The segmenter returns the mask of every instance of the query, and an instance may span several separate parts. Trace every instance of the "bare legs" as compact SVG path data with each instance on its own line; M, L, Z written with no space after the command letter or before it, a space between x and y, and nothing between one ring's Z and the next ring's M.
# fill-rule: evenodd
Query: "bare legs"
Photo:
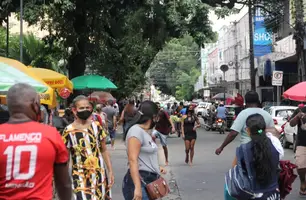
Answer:
M300 189L300 195L302 196L306 196L306 190L305 192L306 188L306 182L305 177L306 173L306 169L298 169L297 172L298 172L301 184Z
M168 158L168 150L167 146L163 146L164 153L165 157L165 165L168 166L169 165Z
M189 140L185 140L185 154L186 152L185 163L188 164L188 162L191 167L193 163L194 151L195 141L197 140L193 139L191 141Z
M191 139L190 150L190 163L188 164L192 165L193 163L194 151L195 141L196 141L194 138L192 141Z
M185 140L185 154L186 152L185 163L188 164L189 162L189 157L190 145L190 141L189 140Z

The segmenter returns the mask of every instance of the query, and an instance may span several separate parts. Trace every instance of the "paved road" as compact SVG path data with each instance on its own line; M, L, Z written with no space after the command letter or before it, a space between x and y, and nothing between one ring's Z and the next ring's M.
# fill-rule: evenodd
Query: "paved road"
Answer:
M238 139L230 145L229 145L219 157L214 154L215 149L219 146L224 139L226 135L220 135L215 132L207 132L202 129L198 130L198 139L195 148L196 149L193 167L187 166L184 162L184 145L182 139L175 137L169 138L169 144L170 166L169 170L173 176L174 174L178 186L180 197L173 195L166 199L187 200L197 200L201 199L210 200L222 200L223 196L224 174L231 166L234 156L235 148L239 143ZM113 189L113 200L123 200L121 189L121 183L124 175L127 169L126 160L126 153L124 145L120 142L115 151L110 150L112 157L116 179L116 183ZM299 199L298 194L298 179L294 185L294 189L291 195L286 199L294 200ZM285 151L285 159L293 160L294 155L291 149Z

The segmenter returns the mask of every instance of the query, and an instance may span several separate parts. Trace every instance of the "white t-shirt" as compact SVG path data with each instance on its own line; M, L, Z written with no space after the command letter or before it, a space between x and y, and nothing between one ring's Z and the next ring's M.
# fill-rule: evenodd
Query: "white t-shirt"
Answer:
M272 134L272 133L269 132L265 134L267 135L267 136L271 141L273 145L279 153L279 157L281 160L284 156L284 150L279 139Z

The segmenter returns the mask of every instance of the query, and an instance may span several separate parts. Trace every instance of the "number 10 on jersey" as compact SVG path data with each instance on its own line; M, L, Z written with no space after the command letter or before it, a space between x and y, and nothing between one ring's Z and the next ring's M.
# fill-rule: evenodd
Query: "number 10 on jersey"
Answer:
M35 174L37 155L37 146L35 145L20 145L18 146L8 146L4 152L5 153L3 154L7 156L6 169L6 180L11 180L12 178L16 180L28 180L32 178ZM29 168L28 172L22 173L20 171L22 156L23 151L24 152L29 152L30 154L29 164Z

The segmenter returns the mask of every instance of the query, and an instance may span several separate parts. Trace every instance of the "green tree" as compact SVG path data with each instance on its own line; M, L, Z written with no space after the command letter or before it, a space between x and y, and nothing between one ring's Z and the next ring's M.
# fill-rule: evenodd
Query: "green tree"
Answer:
M23 62L26 66L30 66L43 68L47 68L61 73L65 73L65 68L58 62L63 59L62 49L60 45L54 45L51 47L42 40L35 37L32 33L24 35L23 43ZM11 34L9 40L9 57L13 59L20 60L20 52L19 35ZM6 56L5 50L6 48L6 29L0 27L0 56Z
M187 100L191 99L194 91L194 85L197 81L200 74L200 51L199 47L195 42L193 38L189 35L185 35L184 37L177 39L173 39L168 42L163 49L163 50L158 53L151 66L149 70L149 77L158 88L164 93L169 94L174 96L180 100Z
M187 33L190 34L198 45L214 38L215 36L211 29L208 17L210 6L215 7L224 7L233 8L236 2L246 4L248 0L146 0L142 1L136 0L127 1L117 0L108 1L100 0L24 0L24 18L32 25L39 25L41 28L49 31L48 42L51 46L54 42L59 42L64 45L64 49L70 49L69 54L66 50L64 53L67 57L69 74L70 78L84 74L86 68L89 68L91 72L102 74L113 80L120 88L119 92L124 95L128 94L144 82L144 74L157 53L162 49L166 42L174 38L178 38ZM4 20L8 13L19 11L19 0L4 0L0 5L0 22ZM266 0L265 2L276 1L274 0Z
M138 0L127 1L117 0L109 1L95 0L91 1L79 0L63 0L59 1L48 1L42 6L40 1L25 1L25 19L31 24L39 25L44 29L50 31L50 41L61 41L66 49L72 49L68 56L68 67L70 79L71 78L84 74L86 67L90 67L91 71L99 73L106 74L110 78L121 88L123 92L128 93L136 86L143 83L144 79L144 74L157 53L162 49L165 43L174 37L179 37L186 33L191 34L199 45L208 40L214 37L208 18L209 7L198 0L194 1L188 0L177 1L173 0L162 1L154 0L136 1Z

